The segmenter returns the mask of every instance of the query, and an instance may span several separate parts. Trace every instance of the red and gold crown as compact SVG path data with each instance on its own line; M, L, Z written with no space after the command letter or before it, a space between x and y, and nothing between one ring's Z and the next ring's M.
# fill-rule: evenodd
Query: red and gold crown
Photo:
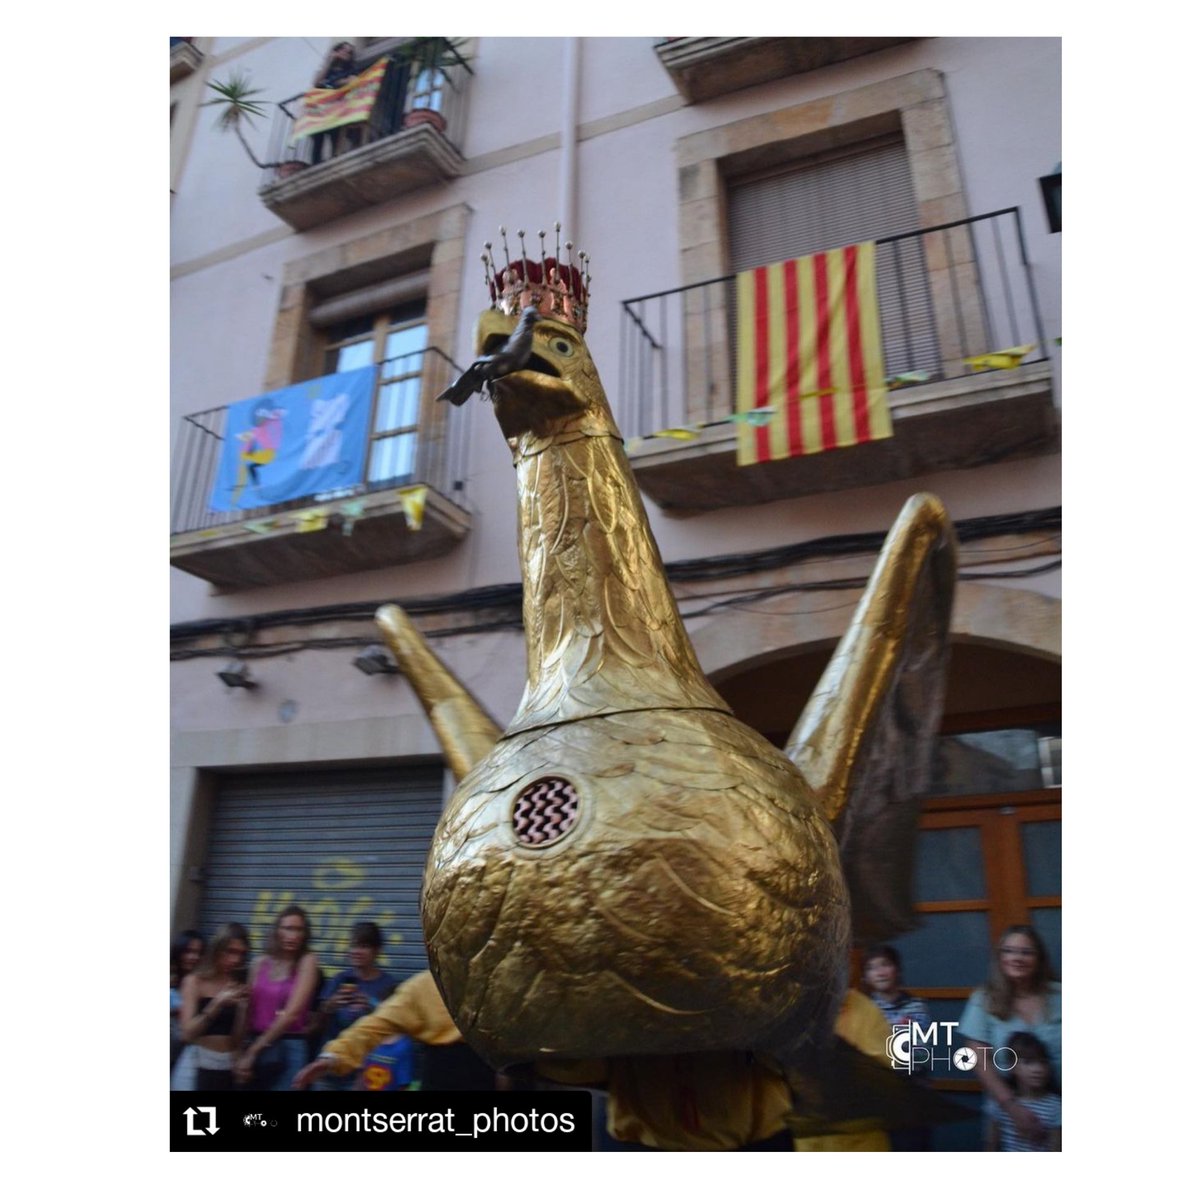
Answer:
M493 307L511 315L517 315L526 307L533 305L544 315L571 325L583 334L586 330L590 276L588 255L581 251L575 256L572 241L565 242L566 258L564 262L559 242L561 224L555 222L555 250L553 256L546 253L546 231L538 231L541 247L540 258L531 258L526 254L524 230L517 230L521 250L520 257L514 261L510 257L505 228L500 227L505 265L501 269L492 255L492 242L485 243L485 252L481 257L485 267L485 278Z

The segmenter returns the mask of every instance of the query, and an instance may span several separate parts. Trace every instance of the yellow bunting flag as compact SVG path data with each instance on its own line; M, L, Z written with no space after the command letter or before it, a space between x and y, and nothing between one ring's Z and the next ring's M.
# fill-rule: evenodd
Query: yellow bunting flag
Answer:
M295 514L295 518L298 531L303 533L319 531L325 529L328 524L328 512L324 509L313 509L301 511Z
M747 415L770 408L776 413L766 424L738 421L738 464L748 465L891 437L875 271L875 243L866 242L745 271L738 275L737 413Z
M415 485L398 490L397 495L400 499L407 527L412 532L418 532L422 527L428 489L425 485Z
M1021 345L966 358L963 362L973 370L978 371L992 369L1012 369L1018 366L1024 358L1035 349L1035 344Z
M678 440L693 440L699 437L699 431L688 427L673 427L657 431L650 435L652 437L663 437Z
M301 114L295 121L290 144L296 144L302 137L347 125L367 121L375 104L388 63L386 56L339 88L314 88L304 94Z

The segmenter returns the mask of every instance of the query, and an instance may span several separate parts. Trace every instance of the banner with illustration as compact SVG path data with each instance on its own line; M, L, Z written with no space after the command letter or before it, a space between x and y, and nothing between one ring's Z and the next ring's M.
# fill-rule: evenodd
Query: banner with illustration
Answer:
M377 367L373 365L300 383L229 406L225 437L209 508L217 512L259 508L362 483L368 438L371 404Z

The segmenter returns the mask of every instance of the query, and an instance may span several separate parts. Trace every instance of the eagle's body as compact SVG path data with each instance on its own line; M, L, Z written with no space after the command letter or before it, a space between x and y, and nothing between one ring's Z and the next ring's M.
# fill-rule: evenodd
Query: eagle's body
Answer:
M474 1047L497 1065L545 1057L568 1059L746 1051L795 1067L828 1041L844 988L851 934L851 902L834 827L849 797L858 816L877 809L870 822L839 822L841 850L870 848L871 837L916 822L907 789L880 785L861 803L852 798L880 762L869 750L892 705L906 705L917 692L899 686L912 645L920 644L920 670L941 679L953 579L952 533L940 504L929 497L910 502L855 621L785 754L736 719L703 675L675 604L629 463L588 349L572 326L544 317L534 324L527 368L494 382L496 413L517 465L527 661L526 694L503 735L428 651L399 609L380 610L384 632L427 709L460 780L435 833L426 872L423 918L430 962L455 1022ZM512 318L490 311L481 318L477 345L484 351L512 329ZM896 618L897 604L920 609L932 587L931 619ZM924 707L940 708L940 684L919 692ZM929 733L929 712L906 726Z

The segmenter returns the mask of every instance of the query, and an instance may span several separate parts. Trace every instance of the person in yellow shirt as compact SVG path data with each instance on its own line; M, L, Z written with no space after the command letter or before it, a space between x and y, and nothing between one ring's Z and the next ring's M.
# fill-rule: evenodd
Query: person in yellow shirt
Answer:
M851 988L844 997L834 1027L835 1035L890 1070L891 1064L886 1051L886 1043L892 1032L891 1025L882 1010L857 989ZM794 1150L804 1152L891 1151L889 1134L870 1118L864 1118L861 1128L849 1128L854 1122L842 1122L842 1131L794 1138Z

